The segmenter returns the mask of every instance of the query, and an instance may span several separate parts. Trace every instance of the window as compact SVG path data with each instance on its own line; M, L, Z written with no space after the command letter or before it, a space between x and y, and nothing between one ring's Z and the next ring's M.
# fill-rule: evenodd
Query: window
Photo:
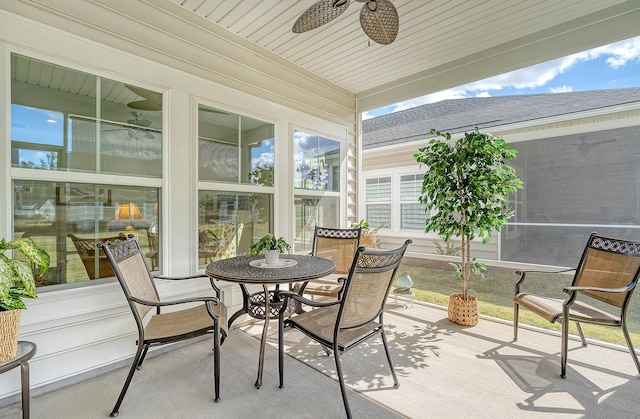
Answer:
M104 173L161 178L162 170L162 94L12 53L11 60L12 82L11 101L11 129L12 167L28 168L58 171ZM39 83L37 78L30 77L30 72L51 75L47 83Z
M325 196L321 197L309 195L296 195L294 202L296 223L295 228L295 237L294 248L296 252L306 252L310 251L313 243L314 230L316 225L324 227L335 228L339 228L339 198L334 196Z
M153 270L157 268L161 254L158 244L162 164L162 94L138 87L16 54L11 54L11 167L19 169L11 172L13 193L11 197L14 237L31 237L48 252L51 259L51 268L45 275L37 278L37 286L86 283L90 280L115 276L104 256L97 251L95 243L102 240L115 241L131 233L136 235ZM81 173L91 173L110 180L99 183L85 182ZM136 179L114 185L113 175ZM129 186L136 183L144 178L145 187Z
M272 232L273 213L274 159L275 154L274 133L274 124L260 120L199 104L198 111L198 154L200 187L198 201L199 206L198 225L198 265L202 268L211 261L236 255L249 254L251 245L267 233ZM248 187L256 191L243 191Z
M340 226L340 187L341 145L339 141L297 130L294 133L294 155L293 166L295 194L294 198L295 228L294 251L299 252L305 252L311 250L315 225L336 228Z
M424 231L425 225L425 219L428 215L425 211L425 207L418 202L422 185L423 175L404 175L400 177L400 208L401 206L400 228L404 230L417 230Z
M51 182L46 181L14 180L13 187L14 238L30 237L46 250L51 259L51 267L45 275L37 277L37 286L77 283L115 276L104 255L97 252L95 243L102 240L118 241L130 234L134 234L145 252L149 266L157 266L159 256L156 237L158 232L158 211L159 189L128 186Z
M391 202L392 196L391 177L374 178L366 179L366 189L365 193L366 199L366 218L371 227L378 227L382 225L391 227L391 216L392 206Z
M199 191L198 237L198 252L199 266L204 267L211 261L238 255L249 254L251 245L260 238L271 231L273 207L272 194L260 193L240 193L213 191Z
M199 180L205 181L250 184L262 186L273 186L274 158L275 153L274 136L274 125L263 121L206 106L200 104L198 108L199 136L198 158L199 166Z
M300 131L295 131L294 136L294 188L298 189L317 190L339 192L340 188L340 142Z

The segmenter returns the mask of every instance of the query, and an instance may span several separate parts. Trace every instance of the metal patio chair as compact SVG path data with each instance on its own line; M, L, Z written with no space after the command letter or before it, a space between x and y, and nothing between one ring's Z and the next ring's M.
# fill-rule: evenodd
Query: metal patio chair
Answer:
M149 347L176 342L212 333L214 338L214 391L215 401L219 402L220 370L220 356L219 352L221 337L227 336L227 317L226 306L214 296L195 297L173 300L162 300L159 295L140 246L134 236L130 235L125 241L113 244L99 243L98 247L103 250L114 271L129 304L138 329L137 349L130 370L118 399L111 413L112 418L116 416L135 372L141 368ZM207 278L205 274L185 277L175 277L155 276L159 279L180 280L200 277ZM177 310L164 313L161 309L170 307Z
M285 291L280 293L283 303L279 316L279 370L280 388L284 388L284 328L289 327L297 329L323 347L331 349L334 357L344 405L347 417L351 416L340 358L340 354L355 347L371 337L380 335L395 387L399 385L390 354L384 330L383 314L386 298L398 267L411 240L407 240L401 247L393 250L375 250L358 247L349 272L337 301L325 302L308 300L294 291ZM314 308L312 310L288 316L286 310L290 298Z
M569 296L565 299L556 299L529 294L520 290L528 273L541 271L519 271L520 277L515 286L514 309L514 341L517 340L519 308L524 307L552 323L558 321L562 323L561 355L561 377L566 378L569 324L571 321L575 322L583 346L587 345L580 323L587 323L621 328L638 372L640 372L640 364L627 329L627 309L638 280L640 271L640 243L604 237L591 233L577 268L568 271L575 271L572 284L562 290Z
M349 273L356 251L360 245L361 231L361 227L344 229L322 227L316 226L314 230L314 237L311 255L328 259L333 261L336 265L336 271L329 276L310 281L295 284L292 290L301 295L323 296L326 297L338 298L343 285L341 281Z

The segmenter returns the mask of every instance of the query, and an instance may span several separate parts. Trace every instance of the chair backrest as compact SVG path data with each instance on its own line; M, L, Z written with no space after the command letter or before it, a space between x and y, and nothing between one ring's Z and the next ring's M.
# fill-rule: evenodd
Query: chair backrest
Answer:
M312 249L312 254L318 257L322 257L333 261L336 265L335 273L340 274L347 274L350 270L357 250L360 244L361 232L361 228L342 229L322 227L316 226L314 232L314 239Z
M134 236L131 235L124 241L112 244L104 243L97 244L104 252L108 261L109 261L122 288L139 327L142 327L142 321L152 307L134 302L131 297L155 302L159 302L159 296L140 246Z
M358 248L348 277L345 281L337 323L338 328L346 329L360 326L372 321L382 313L386 299L394 277L408 246L412 241L408 240L400 247L393 250L374 250L363 247Z
M110 277L114 276L114 273L106 259L103 252L98 247L98 243L113 244L126 240L126 236L123 232L117 236L96 239L92 238L84 238L78 237L70 233L67 235L72 241L84 265L86 271L90 279L94 279ZM96 268L96 257L98 267Z
M629 287L629 291L616 293L593 291L579 291L586 295L614 306L620 308L627 304L637 283L640 272L640 243L599 236L593 232L590 236L575 274L572 286L604 287L609 288L620 288Z

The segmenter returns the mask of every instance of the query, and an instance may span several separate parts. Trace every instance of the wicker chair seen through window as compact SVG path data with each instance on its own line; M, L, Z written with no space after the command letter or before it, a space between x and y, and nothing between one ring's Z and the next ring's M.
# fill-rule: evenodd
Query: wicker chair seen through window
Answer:
M407 240L401 247L393 250L376 250L363 247L358 248L338 300L326 302L309 300L292 291L282 292L280 296L285 298L279 316L279 368L280 388L284 387L284 329L289 326L300 331L323 347L332 349L344 405L347 416L351 417L341 365L340 354L357 346L373 336L381 335L385 352L395 387L399 385L391 358L384 330L383 315L386 298L398 267L411 240ZM286 309L290 298L314 308L289 317ZM350 372L353 381L358 379Z
M70 233L66 235L71 239L84 266L89 279L96 279L113 277L114 273L102 250L97 248L98 243L112 244L120 242L126 239L126 235L122 233L117 236L96 239L92 238L82 238Z
M98 247L103 250L124 292L138 329L137 348L130 370L117 401L111 413L112 418L117 416L122 402L136 370L141 368L149 347L176 342L208 334L214 334L214 400L219 402L220 372L220 357L219 350L221 341L227 334L227 319L226 306L214 296L193 297L175 300L161 300L141 249L134 236L129 235L127 240L115 244L99 243ZM190 279L198 277L208 278L204 275L184 277L173 277L155 276L159 279L176 280ZM161 310L170 307L174 310L165 312ZM167 385L171 385L169 379Z
M580 323L586 323L621 328L638 372L640 372L640 364L627 329L627 308L634 290L637 284L640 271L640 243L604 237L592 233L589 238L577 268L569 271L575 271L572 284L562 290L569 296L565 299L556 299L534 295L521 291L521 287L528 273L532 279L540 273L557 273L559 272L519 271L520 277L515 286L514 309L514 340L517 340L519 313L520 306L528 309L552 323L558 321L562 323L561 350L561 377L566 378L569 324L572 320L576 324L583 346L587 345Z
M292 290L301 295L312 295L338 298L340 292L343 286L339 279L344 279L349 272L356 252L360 244L361 232L361 227L355 228L343 229L322 227L316 226L314 232L314 237L311 255L332 260L336 265L336 271L329 276L314 280L295 284Z

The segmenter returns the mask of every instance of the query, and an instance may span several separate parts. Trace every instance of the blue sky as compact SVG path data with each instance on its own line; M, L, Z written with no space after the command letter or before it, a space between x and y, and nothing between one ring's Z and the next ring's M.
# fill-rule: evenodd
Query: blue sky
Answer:
M640 36L597 48L500 75L436 93L366 112L363 115L363 120L378 116L448 99L456 99L474 97L484 97L591 90L640 87Z

